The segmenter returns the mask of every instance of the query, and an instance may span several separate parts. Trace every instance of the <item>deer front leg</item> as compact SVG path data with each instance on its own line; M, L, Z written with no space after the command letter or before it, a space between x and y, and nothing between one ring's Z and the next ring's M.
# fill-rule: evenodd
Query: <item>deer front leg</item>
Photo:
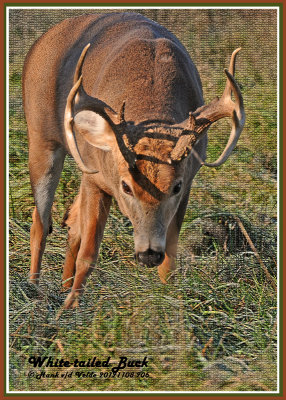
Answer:
M62 282L63 290L71 288L73 284L73 279L75 272L77 255L80 247L81 238L80 233L80 197L78 196L71 207L67 212L64 218L62 226L67 226L69 231L68 232L68 244L66 252L65 263L63 269Z
M189 195L189 190L182 199L178 209L170 224L168 228L166 242L166 247L165 256L164 260L162 264L158 266L158 273L161 281L165 284L167 283L169 277L176 267L176 257L179 235L181 227L185 213L188 201Z
M178 240L179 232L179 227L178 229L175 216L171 222L168 229L167 236L165 256L163 263L158 266L158 272L160 279L162 283L166 284L169 276L175 270L176 266L175 262L176 258Z
M51 227L51 214L50 214L55 192L63 166L65 155L64 150L60 148L49 150L49 144L34 142L30 136L29 151L29 161L30 179L36 206L33 213L33 221L30 233L31 263L30 274L30 281L36 285L39 283L39 279L42 256L45 248L46 238Z
M84 175L81 187L79 202L80 243L76 261L75 274L71 291L67 297L64 304L64 308L73 308L78 306L78 297L82 294L87 279L95 265L98 255L100 244L102 240L104 229L109 212L111 201L111 197L102 191L92 183L92 178Z

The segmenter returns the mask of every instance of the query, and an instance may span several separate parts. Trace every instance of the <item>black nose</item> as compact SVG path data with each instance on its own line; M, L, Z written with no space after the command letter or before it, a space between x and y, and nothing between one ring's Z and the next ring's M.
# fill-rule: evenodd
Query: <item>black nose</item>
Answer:
M140 264L145 265L148 267L152 267L160 265L163 261L165 257L165 254L162 252L157 252L151 249L146 250L148 251L137 253L137 258Z

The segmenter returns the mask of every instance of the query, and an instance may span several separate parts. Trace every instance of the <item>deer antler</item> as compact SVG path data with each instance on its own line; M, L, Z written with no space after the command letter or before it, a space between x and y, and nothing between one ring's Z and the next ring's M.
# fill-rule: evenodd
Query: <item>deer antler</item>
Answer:
M73 104L74 98L82 81L82 75L80 77L71 90L68 96L65 111L64 123L65 133L66 138L71 154L77 163L82 172L91 174L99 172L95 170L92 170L85 166L79 151L73 130Z
M90 43L88 43L84 48L77 63L77 64L74 75L73 84L74 86L80 78L81 74L82 65L86 54L88 49L89 49L90 45Z
M73 129L73 110L75 102L76 104L76 111L89 110L96 112L103 116L110 124L115 129L119 119L120 123L125 123L124 116L125 101L123 104L119 114L115 113L109 106L99 99L89 96L85 91L82 85L82 74L81 76L82 65L90 45L90 42L83 49L76 66L73 81L73 86L68 95L65 109L64 120L65 136L71 153L82 172L92 174L99 171L92 170L85 166L79 151Z
M181 136L171 154L171 160L178 161L188 154L198 138L200 134L204 133L209 126L220 119L226 117L232 117L232 130L227 145L219 158L213 163L208 163L204 162L200 159L201 164L211 167L217 167L226 161L234 148L241 134L245 121L245 116L243 104L243 99L238 85L233 76L235 68L235 58L240 49L239 47L232 54L229 67L230 73L226 68L224 71L227 77L227 81L225 89L221 98L215 98L209 105L205 105L199 108L194 112L190 114L190 118L186 124L187 128L183 131ZM234 103L231 98L232 90L234 94L236 102ZM184 136L188 136L188 138L184 138Z

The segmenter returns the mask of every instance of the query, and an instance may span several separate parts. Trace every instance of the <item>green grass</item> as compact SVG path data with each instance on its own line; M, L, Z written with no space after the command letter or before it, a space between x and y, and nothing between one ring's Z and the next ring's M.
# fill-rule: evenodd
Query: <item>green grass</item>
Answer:
M133 258L134 247L131 227L114 202L108 221L97 266L87 283L80 309L65 311L56 319L66 294L61 292L61 272L64 261L67 232L61 226L62 217L78 191L80 175L73 160L67 158L53 207L54 230L48 239L42 266L40 297L27 282L29 270L29 234L33 204L27 165L28 151L26 128L21 101L21 74L24 56L35 39L56 22L79 11L50 11L16 10L11 12L10 45L10 166L9 170L10 246L10 390L108 391L265 391L276 390L276 291L272 282L265 274L262 263L274 280L276 275L277 166L276 79L276 29L274 12L267 10L191 10L187 16L185 11L146 10L145 14L170 28L183 41L200 71L206 102L223 92L225 81L222 69L227 66L231 52L239 46L243 48L238 56L237 77L244 97L247 119L242 136L229 161L217 169L202 168L195 179L180 238L177 266L172 283L161 285L156 271L137 266ZM148 367L141 369L150 375L140 378L108 379L76 378L74 368L72 378L43 378L39 380L28 378L26 373L34 368L27 361L32 354L70 360L92 358L118 360L121 355L136 359L149 358ZM211 161L219 155L226 141L230 126L228 120L210 128L208 157ZM255 254L236 219L237 216L257 249ZM269 34L264 34L266 24Z

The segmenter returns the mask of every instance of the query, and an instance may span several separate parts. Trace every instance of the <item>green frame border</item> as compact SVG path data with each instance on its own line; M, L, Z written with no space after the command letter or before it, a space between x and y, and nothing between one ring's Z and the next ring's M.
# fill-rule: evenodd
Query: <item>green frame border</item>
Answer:
M4 48L4 130L6 134L8 128L6 118L9 105L6 104L7 92L9 88L7 84L7 70L6 66L7 60L7 28L8 22L6 16L8 7L14 7L23 8L28 7L43 8L47 7L60 8L67 8L72 7L77 8L88 7L92 8L115 7L135 8L142 7L150 8L161 7L176 7L187 8L198 7L202 8L217 7L229 8L240 7L251 7L256 8L267 7L278 8L279 12L279 28L278 32L279 42L279 63L278 67L279 83L279 107L277 108L279 125L279 130L277 130L277 136L279 139L279 209L278 207L279 235L279 296L278 300L279 308L279 329L278 333L279 343L279 363L277 363L279 374L279 392L269 393L241 392L227 393L205 392L201 393L193 392L172 392L168 393L148 392L125 392L121 393L117 392L111 393L102 392L98 393L90 392L76 392L63 393L57 392L37 393L7 392L7 380L8 372L6 368L7 362L7 353L4 351L4 396L9 398L24 397L44 397L51 396L57 399L58 396L63 397L69 396L76 397L89 397L93 396L99 398L99 396L108 397L114 396L118 397L133 396L179 397L186 396L193 398L197 397L208 399L213 397L234 398L242 397L246 398L251 397L257 398L262 397L282 399L284 391L283 378L283 316L284 312L283 301L283 267L283 210L282 206L283 202L283 122L283 86L284 82L283 77L283 48L284 44L283 31L283 0L280 2L249 2L237 2L233 3L225 2L215 2L201 3L197 2L177 3L147 3L143 2L137 3L108 3L73 3L72 0L68 3L33 3L29 2L21 3L10 3L6 2L3 4L4 14L3 28ZM7 238L8 234L6 230L8 206L6 189L7 183L6 177L7 173L7 162L8 156L6 153L7 139L4 133L4 155L3 159L4 165L4 183L5 187L4 191L5 195L4 204L4 259L6 264L8 251L6 247ZM5 267L4 272L4 325L6 329L7 313L7 272ZM7 333L5 328L4 335L4 350L7 343Z

